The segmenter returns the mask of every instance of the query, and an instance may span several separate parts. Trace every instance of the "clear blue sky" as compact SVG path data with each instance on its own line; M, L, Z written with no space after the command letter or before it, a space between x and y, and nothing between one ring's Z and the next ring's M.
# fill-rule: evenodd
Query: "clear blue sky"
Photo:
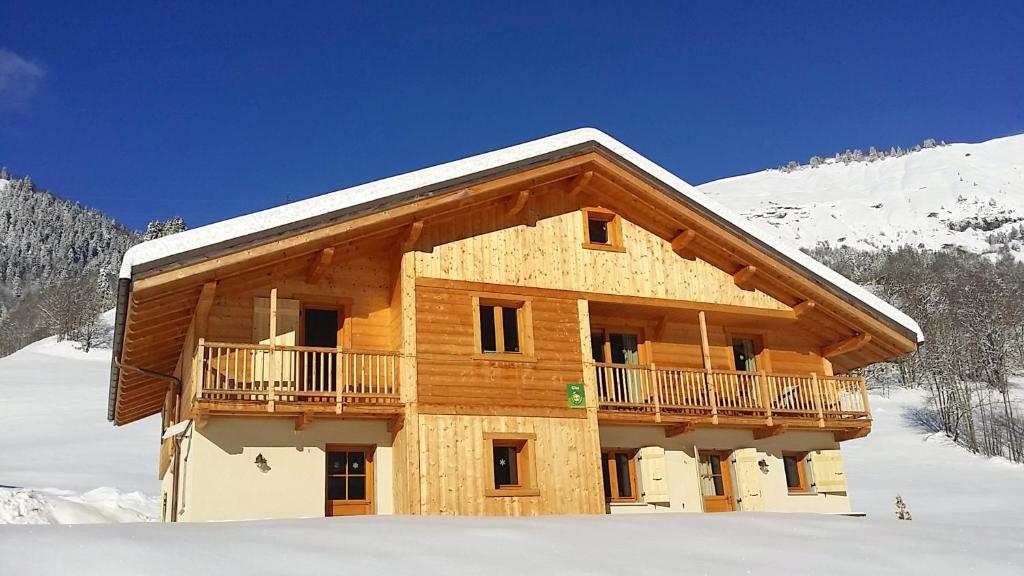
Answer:
M211 8L206 2L122 3L114 4L3 0L0 13L0 163L60 195L102 209L129 226L141 228L151 219L182 215L193 226L581 126L597 126L694 184L847 148L914 144L927 136L948 141L978 141L1024 131L1024 3L910 2L784 2L558 3L432 3L427 7L373 2L373 8L301 1L290 7L249 1Z

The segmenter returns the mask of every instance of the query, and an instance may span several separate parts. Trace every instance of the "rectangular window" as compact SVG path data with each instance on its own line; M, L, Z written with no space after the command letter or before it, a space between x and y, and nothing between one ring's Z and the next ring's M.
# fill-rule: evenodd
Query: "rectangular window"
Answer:
M783 461L788 491L793 493L798 492L808 492L809 490L805 458L805 454L801 453L785 453L783 456Z
M535 434L503 433L489 433L484 435L485 451L490 457L489 468L491 480L485 494L489 496L535 496L540 495L534 480L533 446L536 438Z
M520 487L519 472L519 460L521 452L520 446L516 445L507 445L495 443L492 450L493 458L494 488L499 489L513 487Z
M602 452L602 469L604 485L605 500L612 502L633 502L637 501L636 492L636 450L609 450Z
M721 456L717 454L707 454L701 456L700 463L701 491L704 496L726 496L726 490Z
M610 239L609 232L609 221L601 219L592 218L588 219L589 241L595 244L609 244Z
M510 303L505 305L485 304L479 304L480 351L485 354L506 353L517 354L521 352L520 345L520 317L521 303Z
M486 296L474 296L475 334L478 358L485 358L532 361L532 345L530 321L531 317L529 300L508 300L493 298Z
M734 363L736 371L757 372L756 360L756 356L759 351L757 344L752 338L732 338L732 344L734 359Z
M624 252L621 229L621 218L613 212L602 208L582 208L583 222L584 248L620 252Z
M481 353L495 353L499 351L498 349L495 316L495 307L488 305L480 305L479 309L481 344Z
M507 307L501 307L502 318L503 338L504 351L512 353L520 353L519 328L519 307Z

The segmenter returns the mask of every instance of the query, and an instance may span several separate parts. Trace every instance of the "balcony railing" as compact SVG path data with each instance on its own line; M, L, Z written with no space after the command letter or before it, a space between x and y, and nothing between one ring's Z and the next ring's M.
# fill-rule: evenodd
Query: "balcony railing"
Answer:
M656 367L639 365L595 363L599 409L609 411L687 416L776 418L830 420L870 419L864 379L860 377L776 374L772 373Z
M329 348L257 345L200 341L196 351L197 401L232 402L240 405L265 404L271 412L278 403L304 404L313 409L333 409L340 413L345 406L386 406L399 404L399 354L394 352L341 350Z

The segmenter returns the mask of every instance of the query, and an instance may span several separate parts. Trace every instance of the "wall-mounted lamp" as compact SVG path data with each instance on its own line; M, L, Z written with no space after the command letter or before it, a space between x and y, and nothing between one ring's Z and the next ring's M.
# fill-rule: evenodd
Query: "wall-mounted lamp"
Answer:
M762 473L764 474L768 474L769 470L768 462L763 458L759 460L758 464Z
M260 452L257 456L254 463L261 472L266 473L270 471L270 467L267 461L264 456Z

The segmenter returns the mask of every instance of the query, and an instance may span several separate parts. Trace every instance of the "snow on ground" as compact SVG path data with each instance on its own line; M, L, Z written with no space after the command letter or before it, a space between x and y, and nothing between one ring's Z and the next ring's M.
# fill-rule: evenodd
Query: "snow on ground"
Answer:
M834 576L876 574L1013 574L1024 564L1024 543L1016 532L995 526L960 527L933 523L827 516L735 513L722 515L674 514L542 518L366 517L225 523L82 526L0 526L0 572L19 575L68 573L68 567L78 567L82 574L124 575L235 574L310 574L329 573L417 575L628 574L795 574L826 573Z
M104 576L193 573L284 573L348 570L365 573L424 574L519 574L524 573L609 574L627 571L654 574L792 574L826 570L831 574L979 574L1018 573L1024 565L1024 543L1018 535L1024 524L1024 466L972 455L943 437L918 431L905 415L924 401L919 391L894 391L890 397L872 396L874 431L866 438L843 443L854 508L869 515L865 518L782 514L670 515L526 518L373 517L200 524L111 524L95 526L23 526L3 525L140 521L155 516L157 427L155 419L115 429L104 420L109 349L85 354L72 345L47 339L0 361L0 484L20 488L0 488L0 574L57 574L77 567L81 573L103 572ZM915 521L901 522L894 519L896 493L904 496Z
M109 348L82 352L75 344L48 337L4 358L0 358L0 523L134 521L154 517L157 508L154 496L158 491L156 467L160 422L152 418L122 429L115 429L106 419L107 389L111 354Z
M988 234L1024 224L1024 134L973 144L953 144L871 162L831 163L814 168L806 167L790 172L771 170L709 182L697 188L745 217L777 227L782 235L802 247L813 247L820 241L862 249L872 249L909 244L935 250L950 244L979 253L989 249Z
M970 453L941 434L930 434L920 431L910 422L909 413L924 405L924 392L917 390L894 389L889 398L873 395L869 399L874 420L872 431L866 438L842 443L845 467L854 509L875 516L892 516L895 511L895 498L897 493L903 496L916 522L937 522L961 525L1002 525L1024 529L1024 466L1001 458L990 458Z

